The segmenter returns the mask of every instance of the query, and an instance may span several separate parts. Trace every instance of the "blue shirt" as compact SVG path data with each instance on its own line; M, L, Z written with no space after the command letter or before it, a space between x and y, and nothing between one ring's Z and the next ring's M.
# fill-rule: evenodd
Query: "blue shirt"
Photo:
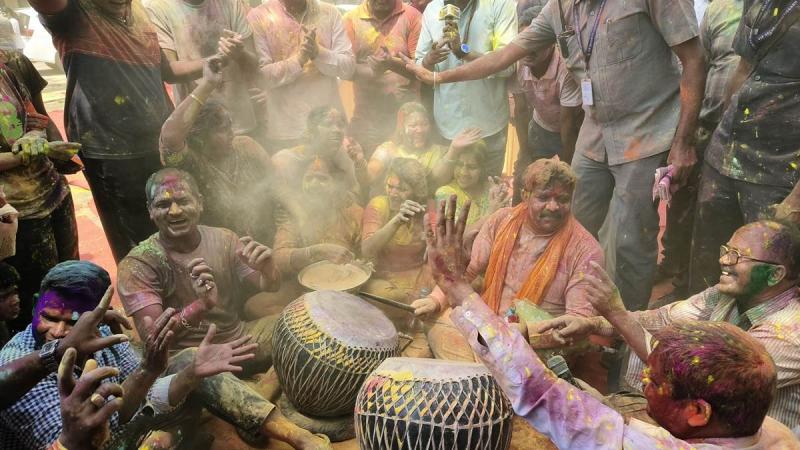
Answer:
M48 375L15 404L0 412L0 441L3 450L21 450L45 448L57 439L62 429L62 422L60 408L60 399L56 372ZM112 366L119 369L119 375L107 378L104 382L121 383L139 366L140 359L133 351L129 343L125 342L100 351L92 355L100 367ZM17 334L0 350L0 366L36 351L41 347L36 344L31 324L24 331ZM121 431L118 412L111 417L110 424L111 432ZM113 334L108 326L104 325L98 328L102 336L109 336Z

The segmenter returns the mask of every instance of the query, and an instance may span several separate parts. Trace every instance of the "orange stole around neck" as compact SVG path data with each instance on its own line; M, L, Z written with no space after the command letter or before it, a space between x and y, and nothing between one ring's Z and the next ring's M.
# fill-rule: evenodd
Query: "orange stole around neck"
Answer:
M520 230L527 219L528 211L527 204L522 203L513 208L509 216L500 224L492 246L488 265L485 274L485 288L482 297L487 304L496 314L500 312L501 299L513 248L518 239ZM536 261L523 285L516 294L515 298L524 299L536 305L541 303L546 290L554 278L558 268L558 264L573 233L575 221L574 217L570 217L565 225L557 232L553 236L543 252Z

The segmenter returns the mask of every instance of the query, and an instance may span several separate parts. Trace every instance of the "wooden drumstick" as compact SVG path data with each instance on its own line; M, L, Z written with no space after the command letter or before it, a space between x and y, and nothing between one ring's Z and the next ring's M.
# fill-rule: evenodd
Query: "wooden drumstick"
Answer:
M409 305L396 301L361 291L359 295L369 300L399 309L403 310L407 312L414 313L414 308Z

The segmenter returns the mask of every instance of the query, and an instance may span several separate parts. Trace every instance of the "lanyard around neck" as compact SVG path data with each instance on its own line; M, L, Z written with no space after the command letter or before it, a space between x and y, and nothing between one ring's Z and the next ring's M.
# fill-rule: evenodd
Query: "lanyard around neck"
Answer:
M585 49L584 46L578 18L578 7L577 3L573 5L573 10L574 26L581 51L584 57L585 65L585 69L588 74L589 67L589 63L593 50L602 13L607 0L602 0L596 14L594 22L590 32L588 44ZM588 2L590 0L583 0Z

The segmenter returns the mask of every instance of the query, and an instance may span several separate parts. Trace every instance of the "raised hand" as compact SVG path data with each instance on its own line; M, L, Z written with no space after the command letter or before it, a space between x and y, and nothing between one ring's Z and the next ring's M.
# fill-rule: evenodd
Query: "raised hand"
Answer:
M207 310L213 309L218 303L218 295L212 269L203 258L196 258L189 262L188 270L192 279L192 285L196 295L204 304Z
M235 59L240 58L244 52L244 41L241 35L230 30L225 29L222 36L220 38L218 45L218 53L227 57Z
M102 448L110 436L109 420L114 413L120 410L123 404L123 389L118 383L102 383L103 379L119 375L119 369L112 367L97 368L97 362L91 359L86 362L81 376L76 382L73 378L74 366L78 353L75 348L67 348L58 368L58 384L61 403L62 431L58 439L64 448L83 450ZM115 396L113 400L108 400L110 396Z
M508 200L510 196L510 190L508 184L498 177L489 177L489 181L491 184L489 191L489 202L491 211L496 211L499 209L508 205Z
M216 331L216 325L211 324L206 335L198 348L193 360L192 367L193 373L196 378L204 378L226 372L241 372L242 368L239 364L255 357L254 352L258 346L256 343L250 343L252 336L245 336L234 341L222 344L212 344Z
M148 335L144 343L144 348L142 364L143 368L152 374L160 374L166 370L169 358L169 351L170 345L178 325L179 319L174 308L168 308L156 319L155 324L150 317L144 317L144 323L145 327L148 331Z
M451 52L446 43L445 44L438 42L434 42L429 52L425 56L422 61L422 65L424 69L431 70L435 68L435 65L445 61Z
M203 79L215 86L220 86L223 82L223 77L222 70L225 66L226 58L219 54L217 54L205 59L203 65Z
M392 220L396 221L398 223L406 223L410 221L414 216L420 213L424 213L425 209L422 205L414 201L410 200L405 200L401 206L399 211Z
M452 149L458 152L472 145L481 139L481 130L476 127L470 127L463 130L454 137L450 145Z
M238 239L243 246L238 252L242 260L251 268L263 274L270 274L274 266L274 261L272 257L272 250L268 247L256 241L251 236L245 236Z
M607 318L610 314L627 311L623 303L618 289L608 275L598 263L591 261L590 265L593 272L585 274L584 278L588 283L586 290L588 300L599 314Z
M67 335L59 343L57 353L63 357L65 351L69 348L74 348L82 358L91 356L96 352L102 349L128 341L128 337L124 334L117 334L105 337L99 337L97 328L103 321L107 320L107 315L110 303L114 290L110 285L97 307L93 311L82 314L79 319ZM130 324L126 319L123 326L130 329ZM114 318L115 314L111 314L110 319Z
M467 201L461 209L458 220L455 219L457 197L453 194L447 202L441 201L439 207L436 230L432 230L428 220L424 221L427 244L428 261L437 284L444 292L449 294L456 285L462 284L468 284L465 275L468 262L463 247L463 237L471 202ZM462 300L460 296L448 295L448 299L454 307Z

